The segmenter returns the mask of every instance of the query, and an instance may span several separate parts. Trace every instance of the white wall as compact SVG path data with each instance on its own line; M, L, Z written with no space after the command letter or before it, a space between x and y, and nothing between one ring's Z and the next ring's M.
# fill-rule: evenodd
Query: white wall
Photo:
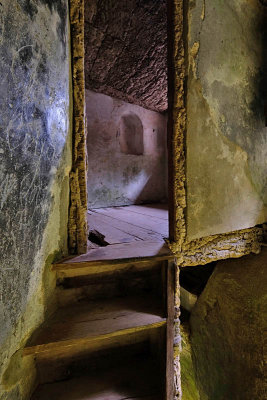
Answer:
M88 159L88 207L100 207L166 201L167 185L167 116L123 101L117 100L105 95L86 90L87 139ZM122 134L129 128L132 136L136 130L140 133L143 126L143 154L139 155L133 154L125 154L125 139ZM125 129L125 121L130 123Z

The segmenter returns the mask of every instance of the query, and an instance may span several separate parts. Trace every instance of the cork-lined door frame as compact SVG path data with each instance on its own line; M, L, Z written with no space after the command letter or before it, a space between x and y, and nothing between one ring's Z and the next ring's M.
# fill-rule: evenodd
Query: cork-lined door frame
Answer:
M71 44L72 84L73 102L73 136L72 140L73 150L72 168L70 176L70 202L68 227L69 239L69 250L70 254L81 254L87 252L87 191L86 172L87 168L86 163L86 140L85 117L85 90L84 67L84 0L70 0L69 4Z
M184 91L184 79L185 75L184 58L183 15L183 0L167 0L168 14L168 85L169 116L168 127L168 170L169 177L168 181L169 193L169 236L171 242L182 242L185 231L184 210L185 205L184 174L184 140L185 118ZM70 19L72 66L73 108L73 156L72 169L70 177L70 199L69 222L69 254L81 254L87 251L87 194L86 169L85 89L84 54L84 0L70 0L69 4L70 10Z

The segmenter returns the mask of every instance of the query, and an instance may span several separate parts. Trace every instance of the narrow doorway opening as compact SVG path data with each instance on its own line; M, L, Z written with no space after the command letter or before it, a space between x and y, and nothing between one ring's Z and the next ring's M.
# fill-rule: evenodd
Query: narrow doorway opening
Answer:
M168 200L167 123L168 118L167 57L167 9L166 0L148 0L120 2L116 1L104 2L94 0L85 2L85 98L87 125L87 197L89 234L88 241L88 249L121 245L124 248L149 246L149 243L157 243L159 247L169 235Z
M175 306L175 277L176 271L174 255L164 239L169 238L173 243L175 238L173 225L182 219L182 206L177 213L175 207L184 199L181 193L182 179L179 188L179 199L175 197L175 177L182 174L183 164L174 163L173 153L182 155L183 119L176 128L176 121L184 111L182 95L176 104L172 89L177 87L183 92L183 69L182 12L182 1L175 5L165 0L132 0L121 2L114 0L94 0L78 2L71 0L70 15L71 21L73 54L72 58L74 113L73 169L71 175L71 194L69 228L69 246L71 251L78 255L64 261L63 266L71 269L71 276L66 275L60 284L67 290L65 301L75 300L91 302L85 305L86 310L100 311L100 317L96 317L101 326L99 334L102 340L103 330L107 329L112 338L105 336L110 344L103 358L112 360L110 350L117 346L115 361L121 356L123 331L126 346L141 343L140 354L157 369L144 374L141 369L135 368L140 379L148 384L152 375L152 387L141 387L136 379L127 380L134 383L123 395L129 398L171 399L180 391L178 352L174 353L174 343L178 343L178 317ZM179 74L171 68L176 44L179 45ZM179 18L179 35L174 44L174 21ZM111 370L107 373L114 372L119 379L120 372ZM167 41L167 16L168 20L168 46ZM106 315L102 316L102 310L107 310ZM132 366L132 355L128 363ZM168 117L168 96L170 113ZM89 227L88 236L86 219ZM171 77L168 84L167 75ZM87 147L87 164L85 153Z

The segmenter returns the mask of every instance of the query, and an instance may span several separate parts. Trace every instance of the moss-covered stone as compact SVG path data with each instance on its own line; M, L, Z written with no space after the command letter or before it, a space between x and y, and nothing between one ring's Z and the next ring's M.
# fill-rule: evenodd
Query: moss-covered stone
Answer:
M180 354L181 375L182 397L183 400L198 400L200 399L198 390L196 385L194 367L192 360L191 348L189 334L189 330L187 325L183 324L180 327L182 343L182 350Z
M267 249L258 255L251 255L238 259L229 260L218 263L205 289L192 312L190 321L191 327L191 340L193 357L201 400L249 400L253 399L262 400L267 399L267 382L264 370L264 333L267 327L267 296L266 292L267 282L266 268L267 262Z

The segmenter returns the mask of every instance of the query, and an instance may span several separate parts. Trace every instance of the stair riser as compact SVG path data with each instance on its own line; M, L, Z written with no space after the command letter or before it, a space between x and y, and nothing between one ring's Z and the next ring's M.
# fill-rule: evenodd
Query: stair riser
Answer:
M108 271L102 272L92 271L93 273L85 275L59 277L57 281L57 296L59 306L65 306L74 302L86 299L94 300L97 299L105 299L119 296L123 296L144 293L156 293L161 296L162 290L162 268L163 262L150 263L152 264L144 263L138 265L132 264L120 266L119 270Z
M35 355L38 382L42 384L71 378L98 369L109 367L115 367L126 359L134 355L143 354L150 354L151 352L156 356L165 353L161 347L162 339L165 335L166 327L162 326L154 329L132 333L118 337L99 340L95 343L81 344L77 344L71 347L66 347L52 351L42 352Z
M60 279L70 278L82 276L90 276L94 277L101 276L106 276L114 274L118 274L128 271L144 271L150 269L155 269L164 263L164 260L145 260L141 261L114 262L107 262L98 264L90 263L84 263L62 264L53 266L53 270L56 271L57 278Z
M109 281L89 284L82 286L67 289L59 285L56 290L57 292L58 305L61 307L86 299L90 300L105 299L117 297L123 297L128 295L132 295L146 293L161 295L161 286L160 273L154 274L144 277L140 276L136 277L131 277Z

